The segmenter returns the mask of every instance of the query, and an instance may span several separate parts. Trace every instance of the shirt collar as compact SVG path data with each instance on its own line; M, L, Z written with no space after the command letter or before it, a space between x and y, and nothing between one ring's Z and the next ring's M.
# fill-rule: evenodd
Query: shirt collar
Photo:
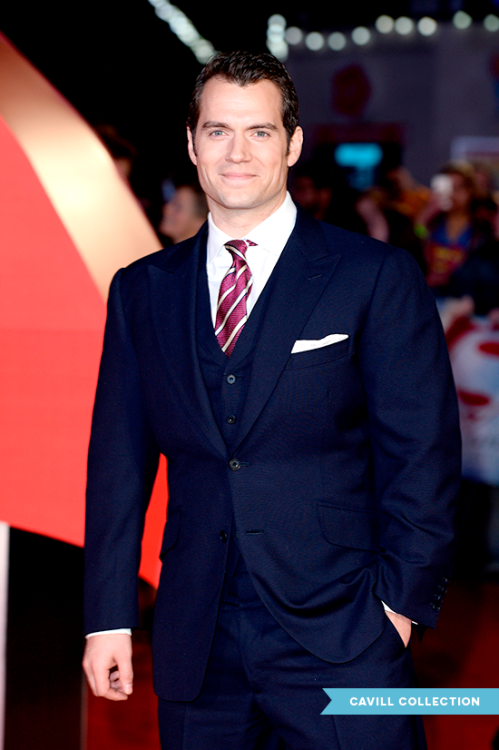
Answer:
M211 213L208 214L207 262L212 263L221 251L225 243L233 239L250 239L259 246L265 248L268 252L279 256L287 242L296 222L297 209L288 191L285 199L280 207L246 236L242 238L235 238L225 233L214 224Z

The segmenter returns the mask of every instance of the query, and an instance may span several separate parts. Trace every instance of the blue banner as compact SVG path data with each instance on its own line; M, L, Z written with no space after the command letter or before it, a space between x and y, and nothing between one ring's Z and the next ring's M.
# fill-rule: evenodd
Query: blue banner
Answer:
M450 688L420 689L375 688L371 689L323 688L331 701L321 715L404 714L460 714L499 715L499 689Z

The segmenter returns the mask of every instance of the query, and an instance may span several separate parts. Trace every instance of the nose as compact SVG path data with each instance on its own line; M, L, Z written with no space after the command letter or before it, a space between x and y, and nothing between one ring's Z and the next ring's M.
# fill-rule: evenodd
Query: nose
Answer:
M226 159L231 162L238 163L248 161L250 157L247 140L243 134L234 134L233 138L230 140L230 144L227 152Z

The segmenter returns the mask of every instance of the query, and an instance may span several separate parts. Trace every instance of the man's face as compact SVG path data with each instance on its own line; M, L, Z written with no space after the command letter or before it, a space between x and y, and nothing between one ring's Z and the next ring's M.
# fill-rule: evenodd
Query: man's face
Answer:
M288 145L286 132L282 122L282 96L275 84L266 80L243 87L216 76L206 83L201 99L200 114L193 144L192 135L188 130L189 156L198 169L199 181L207 196L210 209L215 215L229 211L256 213L261 220L278 208L285 196L288 168L296 162L300 154L302 142L302 128L297 128Z

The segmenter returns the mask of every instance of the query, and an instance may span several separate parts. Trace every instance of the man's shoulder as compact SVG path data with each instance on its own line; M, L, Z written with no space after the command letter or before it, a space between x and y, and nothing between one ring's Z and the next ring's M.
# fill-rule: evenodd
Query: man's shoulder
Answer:
M179 243L159 250L155 252L142 257L132 263L124 269L129 275L138 272L154 267L161 269L174 271L188 259L200 236L197 235Z
M142 277L149 275L151 268L173 273L189 260L194 250L203 240L203 230L197 235L179 243L144 256L136 260L125 268L120 269L117 275L123 283L128 284L137 282Z
M347 230L332 224L320 221L300 210L298 214L296 228L298 232L304 235L320 233L329 251L333 255L338 254L342 256L342 263L352 264L362 270L371 271L383 265L388 258L391 263L392 257L403 264L409 263L412 267L414 263L411 254L400 248L396 248L386 243L362 234Z

